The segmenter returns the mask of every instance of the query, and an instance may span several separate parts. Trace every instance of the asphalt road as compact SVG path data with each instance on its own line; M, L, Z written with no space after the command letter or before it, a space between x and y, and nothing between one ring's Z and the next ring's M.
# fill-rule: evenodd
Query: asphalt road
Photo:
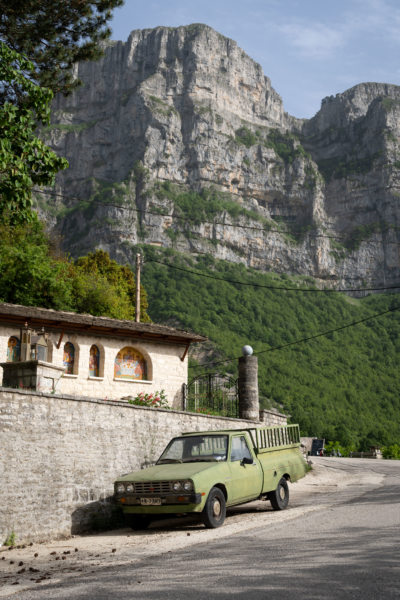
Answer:
M74 576L67 576L57 582L42 582L39 589L17 591L6 597L15 600L107 600L132 599L199 600L204 598L246 600L356 599L369 600L400 598L400 461L355 460L343 459L316 459L321 463L343 472L343 476L353 475L354 484L339 490L333 487L320 494L298 495L291 505L294 512L298 506L315 506L316 510L311 510L288 520L276 521L269 525L265 519L250 522L249 529L232 535L192 544L180 549L166 551L165 547L158 553L140 555L138 551L123 564L105 565ZM360 474L371 473L385 476L381 486L358 485Z

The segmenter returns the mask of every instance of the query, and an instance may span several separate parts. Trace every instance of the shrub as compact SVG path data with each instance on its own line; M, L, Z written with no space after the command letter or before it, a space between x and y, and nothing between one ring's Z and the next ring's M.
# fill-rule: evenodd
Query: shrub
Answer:
M140 406L144 406L154 408L170 408L167 399L164 389L150 393L146 393L142 392L138 393L135 397L127 397L128 403Z
M393 445L387 446L382 448L382 454L385 459L400 459L400 445L396 444L391 444Z
M6 540L4 542L4 546L15 546L16 536L14 531L11 531L7 536Z
M235 131L235 139L237 143L245 145L246 147L250 147L260 142L257 137L250 129L244 126Z

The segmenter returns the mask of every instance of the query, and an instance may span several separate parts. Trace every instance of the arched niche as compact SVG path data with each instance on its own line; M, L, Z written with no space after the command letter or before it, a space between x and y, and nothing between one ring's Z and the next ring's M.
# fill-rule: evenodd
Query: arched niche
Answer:
M104 347L98 343L91 346L89 352L89 377L102 378L104 377Z
M150 380L152 377L152 373L151 362L149 356L145 356L144 353L133 347L127 346L120 350L116 356L114 363L114 378L129 381L137 381Z
M64 374L69 375L75 374L74 375L78 374L79 354L79 348L77 344L69 341L65 343L63 351L63 364L65 368Z
M17 362L21 359L20 358L21 347L19 338L15 336L11 336L8 341L7 352L7 362Z

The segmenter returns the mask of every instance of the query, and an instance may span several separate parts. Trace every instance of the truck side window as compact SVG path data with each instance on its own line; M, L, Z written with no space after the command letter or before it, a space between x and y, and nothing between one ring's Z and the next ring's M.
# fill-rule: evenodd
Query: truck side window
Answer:
M248 458L252 459L253 458L249 449L246 441L244 436L237 436L232 438L231 457L231 462L240 461L244 458Z

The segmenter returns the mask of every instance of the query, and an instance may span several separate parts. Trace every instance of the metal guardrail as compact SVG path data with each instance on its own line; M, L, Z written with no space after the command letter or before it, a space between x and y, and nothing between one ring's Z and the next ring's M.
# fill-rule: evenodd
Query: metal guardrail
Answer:
M349 455L350 458L361 458L378 459L382 458L382 454L379 452L374 451L376 452L350 452Z

